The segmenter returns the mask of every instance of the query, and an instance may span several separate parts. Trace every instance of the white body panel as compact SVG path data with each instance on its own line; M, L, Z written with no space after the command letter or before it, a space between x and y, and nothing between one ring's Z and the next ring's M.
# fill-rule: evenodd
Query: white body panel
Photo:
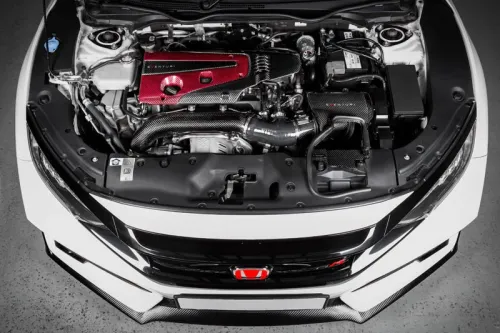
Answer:
M382 219L409 196L409 194L371 205L366 205L358 207L311 213L271 215L237 215L195 214L175 212L163 210L145 208L117 203L97 196L93 197L123 222L132 228L162 234L166 234L183 237L221 239L285 239L311 237L343 233L372 226Z
M487 98L483 72L476 52L460 20L457 16L464 34L471 62L478 112L475 143L472 160L454 189L431 215L389 251L373 263L375 257L366 256L358 265L366 266L372 264L354 277L342 283L313 288L260 290L234 290L200 289L169 286L150 280L135 269L78 222L48 189L38 174L31 159L28 146L26 126L26 105L34 48L33 44L28 51L19 82L16 111L16 145L20 182L27 218L46 235L49 248L58 258L101 289L135 311L142 312L152 308L165 296L170 297L183 294L214 295L287 295L322 294L340 298L355 310L364 311L372 308L424 272L453 249L459 232L475 219L478 213L483 186L487 157ZM222 217L218 216L172 213L116 204L103 199L98 200L129 225L157 232L194 237L233 238L285 238L304 237L345 232L374 224L405 198L398 198L368 206L318 213L287 215L266 215L250 217L238 215ZM90 261L82 263L67 255L54 246L54 240ZM448 245L422 262L412 261L449 239ZM275 303L267 306L275 309L279 306ZM40 35L41 27L35 39Z

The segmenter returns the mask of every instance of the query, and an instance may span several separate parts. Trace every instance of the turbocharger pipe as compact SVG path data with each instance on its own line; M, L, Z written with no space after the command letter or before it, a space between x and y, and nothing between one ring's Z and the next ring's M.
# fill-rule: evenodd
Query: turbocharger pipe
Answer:
M290 121L283 119L279 119L273 122L268 122L258 118L254 115L247 115L235 113L206 112L192 113L186 113L164 113L147 120L144 124L137 132L131 142L131 148L136 151L143 152L148 148L157 140L165 136L166 133L183 132L204 132L208 131L225 132L234 132L239 134L244 138L251 142L256 142L273 146L292 146L296 144L298 140L309 134L315 134L317 129L316 122L312 120L305 122Z

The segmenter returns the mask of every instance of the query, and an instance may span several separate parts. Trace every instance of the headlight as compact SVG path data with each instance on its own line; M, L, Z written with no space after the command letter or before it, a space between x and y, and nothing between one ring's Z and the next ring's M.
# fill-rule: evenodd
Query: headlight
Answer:
M96 226L104 227L103 223L97 218L75 194L52 166L46 156L42 151L32 134L28 128L31 154L37 170L40 175L51 191L59 200L79 221Z
M451 190L460 179L471 158L474 144L475 132L475 124L471 130L462 147L448 168L434 185L421 200L403 219L396 227L399 227L424 220L433 210L437 208Z

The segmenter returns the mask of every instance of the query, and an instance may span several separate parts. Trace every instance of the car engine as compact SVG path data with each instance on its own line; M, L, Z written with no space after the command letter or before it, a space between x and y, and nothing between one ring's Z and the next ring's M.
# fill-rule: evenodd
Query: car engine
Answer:
M324 26L280 28L270 24L248 23L167 24L155 29L150 27L133 31L126 27L116 26L94 28L85 24L80 17L80 32L75 51L74 70L49 77L71 100L75 108L74 131L97 150L136 157L170 156L183 154L260 155L280 152L293 157L306 157L308 182L313 193L332 193L346 189L351 190L367 186L365 164L374 149L392 149L410 142L427 125L424 110L426 75L424 46L418 21L403 25L376 25L369 28L350 26L329 28Z

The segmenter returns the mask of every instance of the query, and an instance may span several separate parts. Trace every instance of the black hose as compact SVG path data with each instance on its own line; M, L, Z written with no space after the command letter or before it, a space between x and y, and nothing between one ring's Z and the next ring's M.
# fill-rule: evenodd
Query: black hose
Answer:
M311 133L315 133L316 129L316 125L314 121L310 121L303 124L298 124L297 122L281 119L271 123L251 115L235 113L205 112L189 113L184 112L171 114L166 113L155 116L146 121L142 127L138 130L132 140L131 145L132 149L139 152L143 152L152 145L155 141L168 135L168 133L181 132L198 132L202 131L221 132L233 132L238 133L243 137L250 141L277 146L288 146L295 145L298 140Z
M126 150L123 145L118 135L114 129L109 125L102 112L87 98L82 101L85 108L97 121L107 137L106 139L110 139L113 145L119 149L122 153L126 153Z
M337 199L351 195L363 193L371 191L371 188L366 188L347 191L330 195L322 194L317 191L316 186L314 179L313 166L313 155L315 147L317 146L331 135L339 128L339 124L334 122L332 125L327 128L322 132L315 137L309 146L307 150L306 159L306 166L307 184L309 189L314 195L322 198L331 199Z
M253 117L249 122L245 132L243 133L243 137L252 142L257 142L274 146L291 146L296 145L298 140L311 133L316 133L316 126L314 122L308 122L304 124L297 124L296 122L288 121L284 119L278 119L272 123Z
M375 80L375 79L381 82L384 90L385 91L387 90L386 85L386 81L381 75L373 74L366 74L362 75L359 75L352 77L344 79L339 79L329 78L327 82L327 84L331 82L340 84L358 81L367 80Z

